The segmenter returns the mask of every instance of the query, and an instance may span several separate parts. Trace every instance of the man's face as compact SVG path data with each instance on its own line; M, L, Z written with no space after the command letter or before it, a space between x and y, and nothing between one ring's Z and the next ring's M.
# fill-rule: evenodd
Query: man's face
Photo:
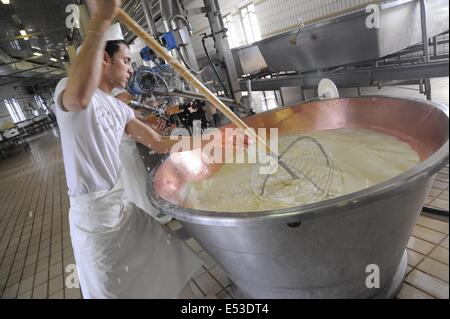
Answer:
M106 58L106 75L114 88L125 88L127 84L129 79L133 73L133 70L131 64L131 57L129 49L126 45L120 43L119 49L112 58L105 52Z

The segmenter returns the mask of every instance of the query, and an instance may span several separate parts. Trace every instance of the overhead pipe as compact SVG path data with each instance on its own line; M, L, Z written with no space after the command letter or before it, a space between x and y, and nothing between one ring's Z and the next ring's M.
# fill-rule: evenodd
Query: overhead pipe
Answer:
M15 75L24 73L32 71L38 69L46 67L51 66L52 63L48 63L43 65L42 65L28 69L22 70L20 71L7 74L1 75L0 76L1 77L15 76ZM53 70L56 71L58 70Z
M12 61L7 63L0 64L0 68L1 67L13 64L25 62L36 59L41 58L41 56L34 56L32 57L26 58L19 60ZM32 63L34 63L33 61Z
M190 91L180 90L172 90L174 91L165 92L161 92L155 91L154 93L155 95L164 96L172 96L183 97L183 98L199 100L204 101L208 101L206 97L202 94ZM234 105L237 103L234 100L220 97L217 98L226 105Z
M28 34L24 35L12 36L13 37L0 38L0 42L7 42L26 38L30 38L40 36L51 33L62 31L68 29L65 27L63 28L58 28L47 30L42 31Z
M163 1L160 1L160 5L161 19L164 27L166 31L167 32L171 31L170 22L169 24L170 17L174 16L173 5L173 0L167 0Z
M52 70L47 72L39 73L30 77L24 78L19 78L8 82L2 83L0 83L0 87L14 83L20 81L28 80L34 78L51 73L58 71L59 70ZM51 78L50 78L47 80L51 80ZM57 75L56 75L54 76L59 76Z
M140 0L141 4L144 14L147 24L150 34L156 39L158 39L159 38L156 25L150 10L149 4L148 0Z

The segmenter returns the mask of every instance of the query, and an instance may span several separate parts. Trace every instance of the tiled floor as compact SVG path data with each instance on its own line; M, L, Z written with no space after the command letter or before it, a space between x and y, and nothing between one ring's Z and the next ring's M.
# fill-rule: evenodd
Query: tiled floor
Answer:
M0 292L3 298L49 298L80 297L79 293L65 289L64 283L65 269L67 265L74 264L74 259L70 239L67 217L69 205L64 172L59 143L55 137L57 133L56 129L51 129L42 135L29 140L32 147L30 153L21 152L0 162Z
M449 167L448 165L439 172L436 176L431 190L426 200L425 205L430 208L448 212L449 210Z
M449 259L448 242L449 226L448 222L439 221L428 217L420 216L419 217L407 247L408 259L408 272L402 288L397 297L401 299L423 298L430 299L436 298L445 299L449 299Z
M68 199L57 129L52 129L30 141L31 149L30 153L21 152L0 162L0 297L5 298L81 298L80 290L72 287L74 260L68 226ZM397 298L449 298L449 265L448 238L449 230L448 221L440 221L422 215L418 220L408 246L408 274ZM209 298L235 298L235 294L226 275L194 239L187 238L186 242L205 262L203 268L193 278L190 286L193 291L182 296L189 299L200 295ZM429 195L431 204L438 199L443 200L448 210L448 166L437 179L436 191ZM186 233L177 221L173 221L167 225L185 239Z

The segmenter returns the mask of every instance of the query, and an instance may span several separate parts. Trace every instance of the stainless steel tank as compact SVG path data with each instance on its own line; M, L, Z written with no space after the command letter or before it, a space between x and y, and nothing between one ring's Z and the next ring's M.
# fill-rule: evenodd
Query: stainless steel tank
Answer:
M355 98L318 101L259 114L246 120L251 127L279 128L280 133L306 133L311 131L349 127L368 128L393 135L408 143L421 155L421 163L400 175L385 182L361 191L326 201L292 208L259 212L231 213L221 213L183 208L183 194L180 190L187 181L207 179L217 170L218 166L207 166L192 154L186 161L176 165L168 158L149 174L147 186L148 196L155 207L177 218L190 233L226 272L233 282L246 297L253 298L384 298L393 296L401 286L406 270L406 246L433 180L432 176L448 162L449 113L446 107L422 100L402 99L386 97L362 97ZM379 287L371 288L365 282L376 283L373 279L379 269Z

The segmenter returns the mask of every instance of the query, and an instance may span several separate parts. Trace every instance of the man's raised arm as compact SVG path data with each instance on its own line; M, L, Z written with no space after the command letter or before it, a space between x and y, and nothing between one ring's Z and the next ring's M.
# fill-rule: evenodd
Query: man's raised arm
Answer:
M65 109L72 112L77 112L86 108L89 104L95 90L98 86L101 78L102 65L106 43L104 39L104 34L111 24L120 5L120 0L97 0L91 2L91 12L92 14L88 29L81 49L71 67L69 74L67 85L62 97L62 102Z

